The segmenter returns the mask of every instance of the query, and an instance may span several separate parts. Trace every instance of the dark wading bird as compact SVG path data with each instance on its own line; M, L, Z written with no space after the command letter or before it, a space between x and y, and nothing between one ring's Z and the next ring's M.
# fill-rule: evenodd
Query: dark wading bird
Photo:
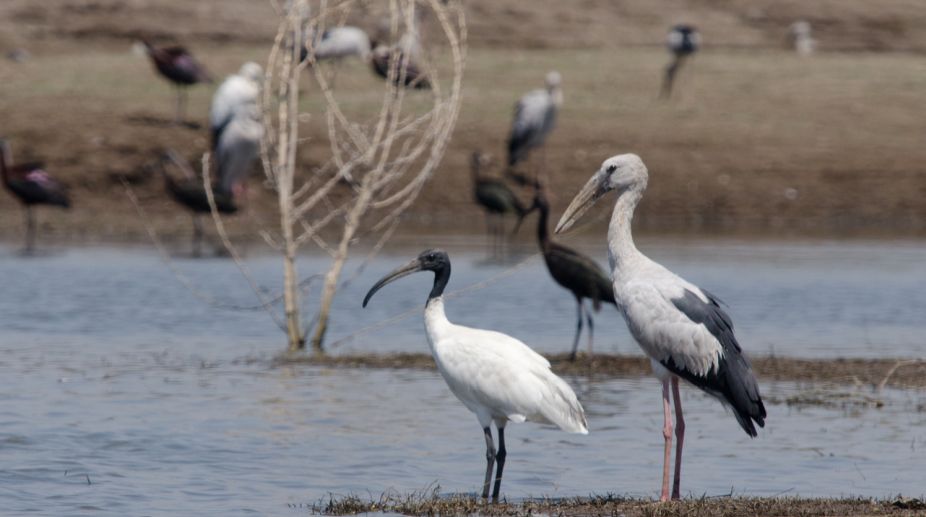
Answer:
M554 127L557 113L563 101L563 96L561 86L561 76L558 72L552 71L547 74L545 81L545 88L531 91L524 95L516 105L510 133L508 140L508 165L507 174L520 185L528 185L534 183L525 175L514 171L515 166L526 159L530 150L543 145L547 137Z
M528 211L515 194L501 179L484 176L481 171L483 166L487 164L489 158L476 150L471 157L471 171L473 182L475 200L484 210L486 214L487 235L492 241L491 245L493 252L497 254L505 239L504 218L507 214L513 214L517 220L515 228L516 232Z
M147 53L158 72L175 86L177 90L176 123L180 124L183 120L186 101L186 88L197 83L209 83L213 81L202 65L195 60L191 53L181 46L155 47L146 40L141 40Z
M397 47L391 48L380 44L376 46L372 52L370 60L373 71L385 80L389 80L390 74L394 74L392 80L397 86L402 85L416 89L430 89L431 85L426 74L422 71L409 54L403 52Z
M509 421L519 423L527 420L555 425L566 432L588 434L584 411L571 387L551 371L549 362L522 342L506 334L452 324L445 315L442 295L450 277L451 269L449 257L443 250L425 250L415 259L385 276L370 289L363 301L364 308L378 289L397 279L419 271L434 272L434 282L424 309L425 328L430 349L438 370L453 394L477 417L485 438L487 464L481 497L487 498L492 477L493 463L498 462L492 498L498 500L506 456L504 429ZM498 431L498 448L496 452L490 426L494 422Z
M716 297L681 278L641 253L634 245L631 229L632 215L648 183L648 171L641 159L632 153L608 158L572 201L557 225L556 233L566 231L605 193L616 189L618 196L608 230L608 245L615 299L633 337L651 360L654 372L663 383L664 441L664 462L661 501L669 499L669 470L673 426L670 413L669 390L671 385L675 408L677 442L674 481L671 498L680 498L681 460L685 426L677 381L682 378L730 408L743 430L751 437L757 436L756 424L763 428L767 415L754 374L735 337L732 322Z
M558 284L571 292L576 299L578 311L576 332L569 360L575 360L578 345L583 323L583 317L587 318L589 354L592 352L594 325L593 327L592 310L598 312L602 302L616 305L611 280L602 268L593 260L575 251L552 240L548 231L549 206L543 187L536 189L532 210L537 209L540 214L538 222L538 241L547 267L552 277ZM586 309L584 303L585 298L591 301L592 308Z
M701 40L699 32L693 27L689 25L681 24L673 27L668 34L667 39L667 46L672 54L672 60L666 68L665 71L660 94L660 98L669 98L672 92L674 81L678 72L689 56L693 55L699 49Z
M0 170L5 188L18 198L23 205L26 227L25 246L24 251L31 254L34 250L36 228L32 205L43 204L70 208L70 201L66 187L50 176L41 163L26 163L13 165L11 148L7 140L0 138Z

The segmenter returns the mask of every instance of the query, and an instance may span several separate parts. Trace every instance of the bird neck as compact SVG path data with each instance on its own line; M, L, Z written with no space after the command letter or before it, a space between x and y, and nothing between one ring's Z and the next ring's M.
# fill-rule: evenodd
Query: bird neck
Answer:
M446 286L449 281L451 269L449 262L442 264L434 270L435 276L433 286L428 298L428 305L435 299L441 299L443 293Z
M549 216L549 207L543 203L537 206L540 213L538 220L538 230L537 228L538 241L543 249L549 242L548 220Z
M637 257L640 253L635 246L632 235L632 220L635 208L642 196L642 190L631 189L620 194L614 208L608 230L609 259L613 270L621 271L621 265Z

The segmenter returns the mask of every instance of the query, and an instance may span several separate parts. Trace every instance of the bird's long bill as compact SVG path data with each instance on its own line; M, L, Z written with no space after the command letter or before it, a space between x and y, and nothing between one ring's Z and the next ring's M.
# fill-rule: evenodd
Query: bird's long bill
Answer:
M369 290L364 299L362 306L365 308L372 297L377 291L387 284L400 278L421 270L421 264L417 258L393 271L382 278Z
M556 226L555 233L562 233L570 229L586 212L606 191L601 185L597 174L590 179L572 201L563 214Z

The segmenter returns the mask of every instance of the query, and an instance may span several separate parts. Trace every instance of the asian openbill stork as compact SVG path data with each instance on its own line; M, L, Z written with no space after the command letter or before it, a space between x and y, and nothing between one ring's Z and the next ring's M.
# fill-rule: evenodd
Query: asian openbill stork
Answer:
M519 423L527 420L555 425L566 432L588 434L584 410L570 386L550 370L550 362L522 342L503 333L455 325L448 321L444 311L443 291L450 278L451 266L447 253L436 248L424 251L415 259L385 276L370 289L363 301L364 308L378 290L394 280L419 271L434 272L434 283L425 305L424 316L427 339L438 370L453 394L477 417L485 438L487 466L483 485L482 498L488 497L494 461L498 464L492 496L494 502L498 500L506 454L504 428L509 421ZM489 426L494 422L498 431L498 448L497 452Z
M385 80L389 80L390 72L394 73L393 80L397 86L402 85L416 89L430 89L431 85L427 76L416 63L412 56L403 52L397 47L388 47L379 43L372 52L370 60L373 71Z
M643 161L635 154L622 154L607 159L572 201L557 225L556 233L566 231L605 193L616 189L618 196L608 230L609 258L616 302L633 337L650 358L655 373L662 381L665 449L661 501L669 498L669 465L671 453L672 425L669 403L669 387L671 383L675 407L677 447L672 498L679 499L682 450L685 428L677 379L684 379L730 408L743 430L751 437L757 436L756 425L764 427L766 414L755 376L735 337L732 322L715 296L686 281L639 252L632 239L631 222L634 211L647 185L648 173Z
M7 140L0 138L0 169L4 186L7 190L17 197L23 206L26 228L25 246L24 251L28 254L34 251L36 227L32 206L43 204L70 208L70 199L67 192L67 188L49 175L42 163L24 163L16 165L12 164L12 155L11 148Z
M355 55L365 62L369 59L372 47L369 37L363 29L352 26L340 26L330 28L324 31L321 36L313 42L312 56L316 62L329 60L338 61ZM308 57L308 49L304 49L303 61Z
M508 140L508 165L507 174L520 185L528 185L534 183L526 175L513 171L516 165L527 158L528 152L532 149L543 145L547 137L554 127L557 113L562 103L563 99L561 84L562 79L560 74L554 70L547 74L545 81L545 88L533 90L524 95L516 104L510 134Z
M673 27L667 35L667 46L672 55L672 60L667 66L665 70L660 96L663 98L670 98L675 78L678 72L688 57L698 51L701 41L700 33L692 25L680 24Z
M205 69L192 55L187 49L181 46L156 47L146 40L142 40L148 55L158 72L175 86L177 90L177 109L175 122L179 124L183 121L183 117L186 100L186 88L197 83L211 83L212 79Z
M212 140L212 147L214 152L223 130L232 120L238 111L250 105L258 104L264 77L262 66L254 62L245 62L238 72L227 77L219 87L213 97L210 112L210 125Z
M487 233L492 242L493 251L497 254L501 243L505 237L504 233L504 217L509 214L515 215L516 219L515 231L519 228L523 219L529 211L506 183L498 178L489 177L482 174L482 167L487 164L489 160L487 156L476 150L471 157L471 172L473 183L473 193L475 201L484 209L486 216Z
M592 352L594 326L591 311L598 312L602 302L616 305L612 283L605 271L592 259L556 242L549 236L548 221L550 210L544 187L536 188L532 209L539 210L538 229L538 241L549 273L558 284L571 292L576 299L578 312L576 332L570 356L571 361L575 360L584 316L587 320L589 353ZM585 298L591 302L591 308L586 309L584 303Z

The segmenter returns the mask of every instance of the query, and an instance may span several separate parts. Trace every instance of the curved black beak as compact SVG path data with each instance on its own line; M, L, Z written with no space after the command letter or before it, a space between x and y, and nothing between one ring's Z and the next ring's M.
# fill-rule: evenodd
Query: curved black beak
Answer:
M407 276L415 272L422 271L422 265L420 260L417 258L391 272L382 278L369 290L364 299L362 305L365 308L372 297L376 292L387 284L402 277Z

